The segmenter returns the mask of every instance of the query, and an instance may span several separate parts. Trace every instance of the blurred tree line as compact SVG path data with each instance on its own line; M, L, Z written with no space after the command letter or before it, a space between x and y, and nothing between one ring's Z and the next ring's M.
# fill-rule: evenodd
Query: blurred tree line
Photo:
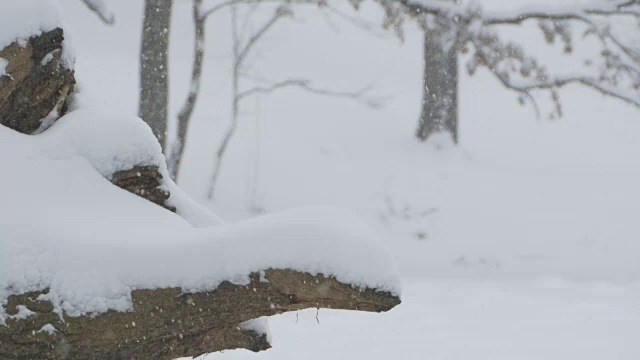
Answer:
M455 144L459 140L458 91L461 67L472 75L480 68L486 68L502 86L515 93L520 104L530 104L538 116L544 111L552 117L563 116L559 89L572 85L583 86L640 108L640 49L612 26L623 22L627 23L626 31L638 32L640 28L640 0L595 0L566 4L561 2L537 8L533 5L495 13L485 10L479 5L456 0L368 0L379 5L383 11L380 28L393 32L402 40L406 31L418 28L423 34L423 91L421 104L415 104L418 115L416 138L424 142L437 133L447 133ZM189 123L199 96L207 21L216 12L228 10L232 18L232 115L231 124L218 149L209 193L212 197L227 145L234 134L239 117L238 108L243 98L251 95L276 91L281 88L293 86L320 95L337 96L366 101L364 91L344 92L314 88L308 79L287 79L264 86L245 88L241 87L242 68L254 45L282 20L292 16L297 6L313 6L319 11L338 11L329 0L193 0L194 43L191 84L187 98L177 117L177 133L173 139L167 139L168 107L169 39L173 0L145 0L140 59L140 81L139 116L148 123L164 149L172 176L178 176L185 143L188 139ZM565 54L571 55L576 43L595 39L599 46L596 55L575 65L581 70L568 74L556 74L538 59L543 49L532 49L525 44L502 39L499 29L534 22L549 46L560 43ZM239 7L258 7L261 3L275 5L275 12L265 23L259 24L254 32L241 38L236 20ZM114 23L101 0L82 0L107 23ZM355 14L365 0L340 0L348 2ZM547 95L551 105L550 111L541 108L539 99ZM468 59L464 65L459 64L461 58Z

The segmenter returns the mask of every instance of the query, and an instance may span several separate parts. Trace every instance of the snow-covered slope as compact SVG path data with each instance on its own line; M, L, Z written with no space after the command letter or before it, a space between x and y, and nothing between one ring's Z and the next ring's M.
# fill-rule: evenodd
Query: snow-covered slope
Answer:
M296 358L346 360L422 360L427 359L450 360L518 360L565 359L600 360L604 359L633 360L640 358L640 346L636 340L640 327L640 287L622 287L606 283L580 284L558 280L543 280L519 283L462 279L456 281L442 280L406 279L403 294L403 304L391 312L376 314L322 310L318 313L314 310L285 314L265 320L274 335L273 348L263 353L257 354L244 350L229 351L204 357L208 360L275 360Z
M3 171L0 181L0 303L10 294L49 288L48 298L62 311L71 316L115 310L124 311L131 309L130 291L137 288L181 287L187 290L213 289L223 280L245 283L250 272L273 268L288 268L317 274L334 275L342 282L400 293L394 263L374 233L348 212L325 208L307 209L268 216L241 223L195 228L177 215L116 187L104 178L110 171L127 168L138 163L157 165L164 160L157 143L146 124L136 117L124 117L97 109L72 111L42 135L26 136L4 127L0 127L0 161ZM189 212L201 213L207 210L189 208Z

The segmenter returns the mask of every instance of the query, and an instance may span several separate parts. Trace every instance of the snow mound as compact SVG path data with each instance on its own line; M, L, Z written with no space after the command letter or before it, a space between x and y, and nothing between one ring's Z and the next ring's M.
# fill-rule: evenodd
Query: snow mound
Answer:
M150 165L161 166L164 161L161 148L148 125L135 116L115 114L99 108L90 108L74 111L59 119L57 125L42 136L59 139L73 146L79 155L88 160L91 164L103 177L110 178L113 173L122 170L128 170L137 165L145 166Z
M49 31L62 26L61 13L57 1L53 0L22 0L18 1L12 1L10 5L5 5L0 12L0 50L18 39L26 39L32 36L36 36L43 32Z
M0 13L0 50L16 41L22 46L26 46L27 42L26 40L33 36L37 36L44 32L50 31L59 28L65 28L59 4L57 0L21 0L19 1L11 1L11 5L4 5ZM73 51L69 40L69 34L65 33L65 39L63 43L62 65L70 69L75 61Z
M34 136L23 135L0 126L0 140L4 151L0 152L3 174L0 179L0 249L0 303L5 302L9 294L49 288L49 293L42 298L53 301L57 312L73 316L84 314L132 310L131 291L137 289L180 287L186 291L212 290L225 280L246 284L249 273L270 268L287 268L317 274L334 275L339 281L359 287L369 287L398 294L400 289L395 265L377 236L352 213L329 208L303 209L220 226L198 227L219 222L216 217L189 199L168 179L165 184L172 193L173 203L183 205L183 212L191 215L190 224L175 214L114 186L105 178L109 172L142 162L159 166L164 176L167 169L157 143L145 123L134 117L108 115L97 108L73 112L63 117L48 132ZM0 321L6 320L6 314L0 313Z
M249 320L240 324L239 325L241 329L254 331L258 334L262 335L266 335L266 339L268 343L272 343L272 337L270 329L268 322L268 317L260 317L260 318Z
M56 125L40 136L54 144L50 151L54 153L69 145L74 148L73 152L86 159L95 170L109 180L114 172L128 170L136 166L145 166L149 165L158 166L163 179L162 187L170 192L171 196L168 201L168 205L176 207L177 213L194 227L204 227L222 224L222 220L205 208L192 200L171 180L167 170L161 147L148 125L139 118L134 116L115 113L99 107L91 107L71 112L58 120Z
M54 326L50 324L46 324L37 332L45 332L50 335L54 334L57 331Z

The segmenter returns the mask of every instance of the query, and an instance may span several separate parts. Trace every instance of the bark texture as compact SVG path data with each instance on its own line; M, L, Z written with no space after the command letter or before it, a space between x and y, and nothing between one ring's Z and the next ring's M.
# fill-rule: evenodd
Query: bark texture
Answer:
M132 294L133 312L109 312L98 316L66 317L63 322L53 310L51 303L35 300L44 291L10 296L6 309L9 314L15 314L19 305L25 306L36 314L24 320L10 319L7 326L0 326L0 358L16 359L171 359L181 356L194 356L227 349L244 348L253 351L267 350L270 346L265 336L238 326L243 322L260 317L309 308L328 308L379 312L388 311L400 303L399 297L370 289L359 289L339 282L334 278L287 270L267 269L262 280L259 273L250 274L250 284L245 286L224 282L214 291L195 293L182 293L180 289L174 288L150 290L146 289L134 290ZM56 330L52 335L40 329L50 323Z
M145 5L140 58L140 83L139 106L139 115L151 128L163 149L165 150L167 125L169 89L168 62L168 51L172 5L172 0L145 0Z
M175 212L177 208L167 205L166 201L171 197L169 192L160 188L162 184L163 175L162 177L157 166L136 166L129 170L115 172L112 176L111 181L113 184L173 212Z
M64 33L62 29L58 28L30 38L23 46L17 41L0 50L0 58L8 61L5 71L6 75L0 76L0 124L26 134L32 134L51 124L67 111L67 97L73 90L75 84L74 71L66 68L62 62Z
M456 24L446 19L441 19L430 25L424 32L424 54L423 93L422 107L416 137L425 142L432 134L445 132L450 134L454 142L458 142L458 101L457 97L458 87L458 65Z

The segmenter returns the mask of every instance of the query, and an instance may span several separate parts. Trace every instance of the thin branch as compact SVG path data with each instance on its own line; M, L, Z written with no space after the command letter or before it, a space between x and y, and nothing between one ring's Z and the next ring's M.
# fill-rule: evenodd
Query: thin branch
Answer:
M592 1L572 7L568 6L561 1L557 1L558 7L555 7L546 5L538 9L516 10L493 14L489 13L485 13L483 17L483 22L485 25L508 24L518 24L531 19L546 19L563 20L572 19L578 16L591 15L599 15L610 16L615 15L640 17L640 9L632 7L635 5L640 5L640 1L636 0L601 0L599 1ZM461 5L454 2L420 0L377 0L382 3L389 4L395 3L399 4L412 15L417 16L429 14L439 16L444 15L465 18L469 15L465 4Z
M179 175L180 166L184 151L184 147L187 137L188 128L200 91L204 55L205 39L205 19L200 14L200 7L203 0L194 0L192 15L194 22L195 29L194 50L194 58L192 67L191 84L187 98L180 111L177 118L177 126L178 134L173 144L168 162L169 173L175 181Z
M557 77L550 80L518 84L512 81L506 76L493 67L486 54L482 51L482 47L474 42L478 55L505 88L519 93L531 102L534 107L538 118L540 113L537 103L531 93L533 90L551 90L560 88L572 84L581 84L597 91L603 94L623 101L636 107L640 108L640 98L633 98L625 95L615 89L605 86L594 79L584 76L577 76Z
M610 97L620 100L636 107L640 109L640 98L635 98L629 97L613 88L606 87L596 80L585 76L575 76L559 77L548 81L536 82L525 84L516 84L497 72L491 71L506 88L515 91L525 96L535 104L535 101L530 93L535 90L551 90L561 88L573 84L579 84L590 88ZM535 111L539 114L539 110Z
M252 2L256 2L257 0L251 1L253 0L229 0L221 3L203 12L202 11L200 16L204 19L208 18L209 16L226 7L242 3Z
M272 84L268 86L259 86L243 91L239 91L239 82L243 76L243 70L244 63L256 44L270 31L279 20L291 14L290 10L285 5L278 8L271 18L267 21L242 45L241 38L238 33L237 5L241 3L246 4L254 3L254 0L232 0L219 4L203 13L203 18L226 6L231 6L232 48L233 53L232 68L232 105L231 122L216 152L216 160L213 173L210 180L208 192L209 199L213 198L226 151L237 129L239 120L239 107L242 100L252 95L272 93L280 89L288 87L297 87L311 93L318 95L362 100L364 94L369 88L356 92L340 92L312 87L307 79L291 79ZM313 4L326 8L328 6L321 0L303 0L299 1L286 1L287 6L292 3ZM336 15L342 14L341 18L360 26L362 25L336 9L330 8L331 12ZM364 102L370 107L378 106L375 101L369 100ZM257 2L268 2L268 0L262 0Z
M318 95L333 97L352 99L359 100L363 98L363 96L371 87L369 86L359 91L353 92L343 92L316 88L310 85L310 80L306 79L290 79L284 81L278 82L266 87L258 86L242 92L238 94L237 98L240 100L253 95L262 94L269 94L287 87L297 87L305 91Z
M613 88L606 87L594 79L584 76L578 76L574 77L568 76L570 77L557 78L547 82L527 85L523 88L532 89L538 89L547 90L555 88L560 88L572 84L580 84L590 88L610 97L620 100L636 107L640 108L640 99L635 99L627 96Z
M297 4L308 4L320 6L323 6L323 0L227 0L212 7L206 10L201 12L201 15L204 19L220 10L230 6L245 4L259 4L263 3L282 4L288 5Z
M259 30L255 32L253 36L249 38L246 44L242 48L239 53L236 60L236 66L241 67L247 55L251 50L257 41L261 39L283 16L287 15L287 13L279 9L274 13L274 14Z
M241 65L240 60L240 55L243 50L240 49L240 40L238 32L237 17L237 6L232 6L230 11L231 15L232 59L233 63L232 70L232 103L231 122L216 153L216 159L213 172L210 180L208 192L208 198L213 199L217 182L219 177L221 168L226 150L237 127L238 122L239 102L237 95L239 90L240 72Z
M380 37L384 36L387 33L382 33L375 30L376 26L368 22L345 13L340 10L339 9L328 4L327 4L322 7L330 13L360 29L367 32Z
M112 13L108 12L106 7L102 0L81 0L87 7L99 17L101 21L108 25L113 25L115 22L115 17Z

